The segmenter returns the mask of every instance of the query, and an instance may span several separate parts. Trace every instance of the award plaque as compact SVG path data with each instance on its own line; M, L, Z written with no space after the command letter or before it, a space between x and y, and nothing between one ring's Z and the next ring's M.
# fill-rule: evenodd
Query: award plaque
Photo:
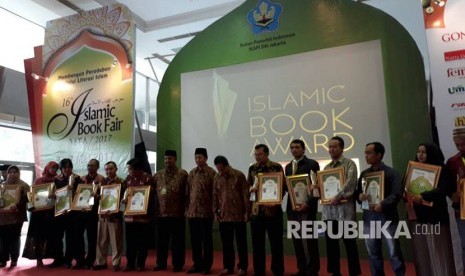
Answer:
M19 200L20 194L20 186L18 185L1 185L3 186L0 190L0 198L2 202L1 202L2 207L0 207L0 212L10 212L12 206L17 204Z
M458 179L457 182L458 190L456 191L460 191L460 218L461 220L465 220L465 195L463 191L465 183L465 179Z
M291 203L293 210L295 210L308 200L310 192L310 184L311 186L310 180L308 174L301 174L299 175L294 175L286 177L286 183L288 188L288 192Z
M440 166L433 165L410 161L407 168L407 175L405 179L405 190L413 194L414 195L418 195L424 192L430 191L436 188L437 186L441 170ZM424 201L423 199L423 205L432 206L433 204L432 202Z
M367 201L369 208L373 208L376 205L381 203L381 202L384 198L384 171L376 171L378 172L373 172L365 174L364 179L365 177L366 185L365 189L363 192L368 196Z
M282 188L283 174L280 172L276 172L272 173L262 173L258 175L258 196L257 203L264 205L277 205L281 204L282 198Z
M138 186L128 187L128 201L125 212L125 215L143 215L147 214L149 200L150 190L150 186Z
M36 211L52 209L54 208L55 202L49 197L53 192L54 187L54 183L44 183L46 184L42 184L32 185L31 188L31 200L30 198L33 207L33 211Z
M101 186L101 190L100 192L101 198L98 211L99 214L114 213L118 213L119 211L120 198L121 188L121 184L112 184L114 185L109 185Z
M332 199L336 198L345 182L344 171L344 167L337 167L339 168L330 169L322 171L317 171L318 182L320 187L321 193L321 204L331 204Z
M72 203L71 210L75 210L80 211L87 210L87 211L92 209L92 205L90 205L90 200L93 196L93 193L94 189L93 185L85 184L79 184L78 186Z
M58 216L63 214L70 210L71 206L72 196L71 197L72 192L73 191L69 190L68 186L64 187L56 190L55 194L56 198L55 203L55 216Z

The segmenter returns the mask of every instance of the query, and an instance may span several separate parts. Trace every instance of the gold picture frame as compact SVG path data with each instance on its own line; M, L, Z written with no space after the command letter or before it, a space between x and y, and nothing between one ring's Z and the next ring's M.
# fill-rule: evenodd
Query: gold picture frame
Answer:
M280 172L271 172L269 173L262 173L258 174L258 193L257 204L262 205L277 205L281 204L282 200L283 174Z
M294 175L286 177L286 184L288 188L289 200L290 198L292 209L294 210L298 209L301 205L303 203L307 202L310 194L310 190L311 182L308 174L300 174L298 175Z
M377 171L375 172L371 172L364 175L364 178L366 182L366 186L362 187L364 195L367 195L367 200L369 208L374 208L375 205L380 204L383 199L384 201L384 171Z
M69 189L68 186L66 186L56 190L55 195L56 196L55 203L55 217L59 216L66 213L67 212L71 209L72 199L72 190Z
M337 168L329 169L317 172L317 176L320 193L321 197L320 202L322 204L330 204L331 202L337 195L342 189L345 182L345 175L343 166Z
M49 196L51 194L54 184L55 183L43 183L45 184L40 184L32 185L30 189L31 191L31 202L33 207L34 207L33 211L37 211L53 209L55 204L54 203Z
M127 201L128 201L126 206L125 215L143 215L147 214L150 192L150 188L149 184L144 186L136 186L128 187L127 194Z
M463 178L457 180L457 191L460 195L460 218L461 220L465 220L465 192L464 194L465 179Z
M71 205L71 210L80 211L88 211L92 209L92 205L90 205L90 199L92 198L94 190L94 186L90 184L79 184L78 186Z
M438 184L439 179L441 170L441 166L439 166L412 161L409 161L406 174L404 186L406 191L414 195L418 195L424 192L430 191L436 188ZM424 201L423 199L423 205L432 206L433 204L432 202Z
M3 201L3 205L0 209L0 212L11 212L11 206L15 205L19 202L20 194L20 186L18 185L13 185L7 184L9 185L3 185L3 186L0 190L0 200Z
M98 210L98 214L107 214L118 213L119 211L120 206L121 184L114 184L112 185L105 185L101 186L100 192L100 196L101 196Z

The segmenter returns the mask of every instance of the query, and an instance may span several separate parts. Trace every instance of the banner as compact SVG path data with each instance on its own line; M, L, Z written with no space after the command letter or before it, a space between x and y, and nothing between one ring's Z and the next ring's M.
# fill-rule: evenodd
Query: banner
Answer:
M345 140L345 156L353 158L357 165L365 163L362 157L367 141L378 141L384 144L386 148L391 148L388 124L380 123L388 121L380 40L360 43L219 68L181 74L181 114L182 148L192 149L199 145L207 147L212 152L228 156L230 162L243 171L247 171L249 164L254 158L254 145L265 144L270 147L270 156L275 162L286 163L291 155L289 146L292 140L299 139L305 141L307 154L318 161L322 167L329 161L327 144L332 137L337 135ZM182 166L187 169L195 166L191 151L182 151ZM391 152L387 151L383 161L392 164ZM361 120L361 112L369 115L369 119ZM323 76L320 72L331 72Z
M100 161L102 165L109 161L114 161L121 169L132 155L134 131L133 67L134 53L134 28L129 10L123 5L112 5L48 22L45 34L45 42L40 55L36 49L36 56L32 61L25 61L31 117L31 123L34 139L36 165L41 168L51 160L58 161L64 158L69 158L73 161L75 172L85 174L87 161L94 158Z
M351 1L304 0L297 5L291 1L269 0L246 1L232 12L215 22L194 38L177 54L164 74L157 100L157 147L159 152L169 149L178 150L178 162L187 170L194 166L194 151L196 147L207 147L211 163L216 155L226 155L232 166L245 171L254 160L253 151L254 144L263 143L270 147L270 157L273 161L288 162L293 158L288 148L292 139L303 139L307 144L306 155L319 161L321 166L329 159L327 142L334 135L340 135L346 142L345 156L359 161L361 170L367 167L364 157L364 149L367 142L380 141L386 146L385 162L402 171L415 153L418 143L431 140L431 135L423 60L414 40L399 22L384 12L365 4ZM158 170L163 167L163 154L157 154Z
M424 15L428 46L431 70L431 80L433 95L433 102L436 112L436 121L440 145L446 158L448 158L457 152L452 137L453 128L458 128L465 127L465 15L465 1L461 0L448 0L432 1L424 1Z

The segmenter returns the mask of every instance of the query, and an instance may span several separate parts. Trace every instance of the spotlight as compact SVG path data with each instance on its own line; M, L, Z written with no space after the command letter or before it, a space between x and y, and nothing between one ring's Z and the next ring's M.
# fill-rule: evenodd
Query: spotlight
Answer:
M47 82L48 81L48 77L46 78L47 77L43 77L34 73L31 73L31 76L36 80L42 79Z

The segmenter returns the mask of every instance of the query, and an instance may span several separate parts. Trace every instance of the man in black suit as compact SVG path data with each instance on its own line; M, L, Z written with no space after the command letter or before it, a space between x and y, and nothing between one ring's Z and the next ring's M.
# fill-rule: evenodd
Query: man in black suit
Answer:
M318 243L318 239L312 238L300 239L293 236L292 238L294 246L298 269L298 272L291 275L296 276L318 275L320 267ZM290 147L291 153L294 158L285 168L285 172L286 176L302 174L310 174L311 170L315 173L320 170L318 162L305 156L305 144L302 140L296 139L291 142ZM310 196L306 203L301 204L296 210L293 210L289 199L287 207L288 221L297 221L300 225L302 221L316 221L317 206L318 198Z

